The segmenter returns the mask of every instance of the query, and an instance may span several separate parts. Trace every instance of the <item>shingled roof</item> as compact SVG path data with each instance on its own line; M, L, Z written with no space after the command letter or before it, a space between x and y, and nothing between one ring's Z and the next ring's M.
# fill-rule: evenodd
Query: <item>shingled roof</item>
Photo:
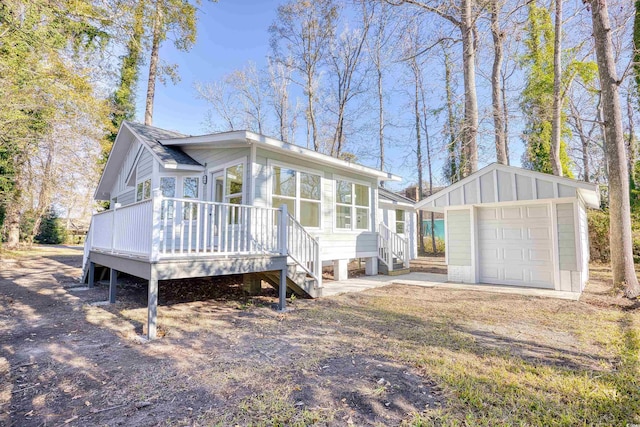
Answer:
M163 164L188 165L201 166L201 164L185 153L177 146L166 146L160 143L159 140L181 138L185 138L189 136L177 132L166 130L151 126L138 123L129 122L125 122L128 127L138 136L139 140L149 148L158 158Z

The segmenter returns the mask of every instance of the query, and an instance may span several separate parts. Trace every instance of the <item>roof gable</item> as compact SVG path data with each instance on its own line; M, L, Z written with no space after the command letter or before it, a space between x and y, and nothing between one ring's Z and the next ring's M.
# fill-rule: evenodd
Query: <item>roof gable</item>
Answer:
M493 163L444 189L416 203L416 208L429 211L442 212L445 207L484 204L514 201L539 200L569 197L582 198L588 207L598 208L600 203L600 195L597 184L590 183L500 164Z
M147 149L154 158L164 167L170 169L202 170L203 166L185 153L178 147L168 147L161 144L159 139L182 137L187 136L151 126L124 121L121 126L112 147L94 195L95 200L108 200L112 197L111 192L121 171L124 162L134 141L138 141L141 146L132 167L135 168L141 150ZM132 170L122 171L129 177Z

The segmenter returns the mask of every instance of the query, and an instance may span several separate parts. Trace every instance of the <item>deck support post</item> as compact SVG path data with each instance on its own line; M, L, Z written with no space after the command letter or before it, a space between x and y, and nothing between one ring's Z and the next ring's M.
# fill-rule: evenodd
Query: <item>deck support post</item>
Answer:
M367 257L365 263L365 275L369 276L373 276L378 275L378 258L376 257Z
M341 259L333 261L334 275L334 280L339 281L348 280L348 259Z
M254 274L247 273L243 275L243 286L242 284L243 291L249 295L260 295L262 287L261 280Z
M281 313L286 312L286 300L287 278L287 268L283 268L280 272L279 295L279 302L277 311Z
M109 296L109 303L114 304L116 301L117 279L117 275L118 271L112 268L110 270L110 275Z
M95 283L95 263L93 262L89 262L88 275L88 286L89 288L93 288Z
M152 265L150 277L148 283L148 308L147 331L147 338L151 340L155 339L157 334L157 316L158 294L158 284L157 273L154 266Z

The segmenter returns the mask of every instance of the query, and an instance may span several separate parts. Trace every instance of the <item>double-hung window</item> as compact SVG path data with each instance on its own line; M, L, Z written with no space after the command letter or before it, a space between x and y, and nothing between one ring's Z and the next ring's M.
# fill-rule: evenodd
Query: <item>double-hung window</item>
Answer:
M336 228L348 230L365 230L369 229L370 206L370 188L365 185L353 183L349 181L337 179L336 182Z
M136 192L136 202L137 202L149 199L151 196L151 179L146 179L148 180L142 181L137 183Z
M400 209L396 209L395 211L396 221L396 233L399 234L404 234L405 232L406 219L405 216L405 210Z
M273 166L272 185L272 207L279 207L283 205L287 205L288 210L304 227L310 227L319 228L321 224L321 175L300 171L278 166Z

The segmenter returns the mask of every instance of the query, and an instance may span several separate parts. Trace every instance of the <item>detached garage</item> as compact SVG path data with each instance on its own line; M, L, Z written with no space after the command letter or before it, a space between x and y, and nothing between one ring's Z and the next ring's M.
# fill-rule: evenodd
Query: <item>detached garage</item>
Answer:
M416 208L426 211L443 213L445 218L446 261L449 281L467 283L483 283L552 289L571 292L582 292L588 278L589 249L586 208L599 208L600 200L598 185L494 163L416 204Z

